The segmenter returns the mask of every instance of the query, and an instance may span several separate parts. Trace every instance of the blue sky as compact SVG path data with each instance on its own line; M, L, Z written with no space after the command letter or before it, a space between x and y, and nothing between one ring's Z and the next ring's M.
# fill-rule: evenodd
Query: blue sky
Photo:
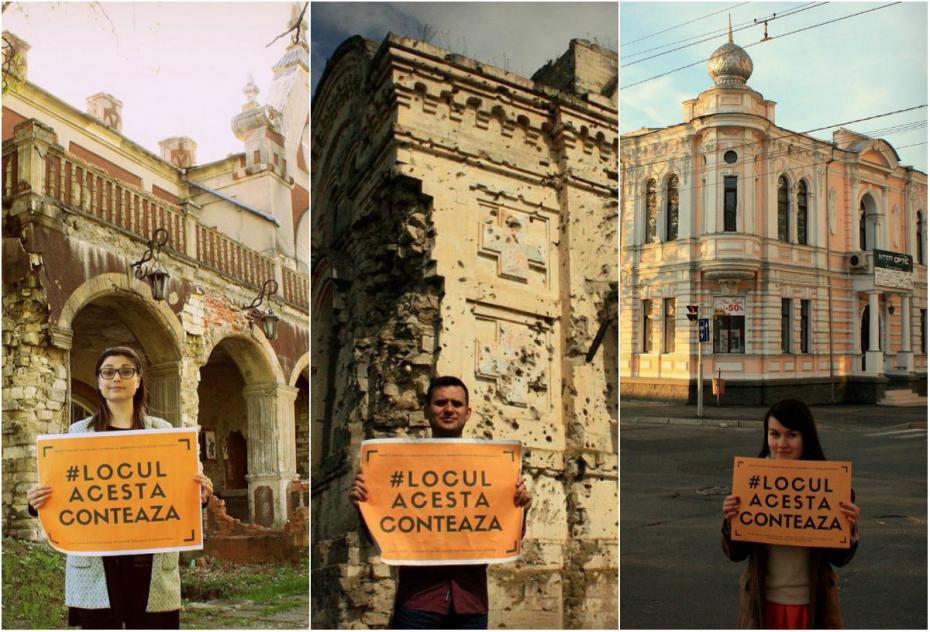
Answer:
M617 3L573 2L563 3L433 2L399 3L311 2L311 89L313 93L329 57L342 41L357 33L380 43L388 32L422 39L425 24L435 33L431 43L443 48L528 77L549 60L560 56L573 38L589 39L616 52L618 14Z
M776 103L776 124L792 131L802 131L927 103L927 2L907 2L746 48L755 66L748 85ZM704 63L634 86L629 85L693 62L706 59L726 41L727 11L732 15L735 42L744 47L763 38L762 24L736 32L737 26L796 8L813 7L768 23L768 36L773 37L804 27L886 4L837 2L814 7L814 3L745 3L733 2L712 3L621 2L620 14L620 125L622 133L645 127L663 127L682 122L681 101L694 97L712 85ZM851 129L884 138L899 150L902 162L927 172L927 108L847 126ZM687 45L695 36L720 31L712 40L648 60L644 58L668 49L645 50L674 42ZM881 130L911 122L924 127L888 134ZM638 42L634 40L686 22L690 23ZM833 130L811 134L828 140Z

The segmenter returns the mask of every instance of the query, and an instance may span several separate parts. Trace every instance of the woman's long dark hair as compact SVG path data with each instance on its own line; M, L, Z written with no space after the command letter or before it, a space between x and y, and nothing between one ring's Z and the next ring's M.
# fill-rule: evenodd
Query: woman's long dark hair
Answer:
M759 454L760 458L768 457L770 453L768 443L769 419L773 417L784 427L800 432L802 437L802 453L800 458L806 460L827 460L821 446L813 416L809 408L804 402L793 399L786 399L776 403L767 411L763 419L764 427L762 449Z
M106 358L114 356L124 356L130 359L138 372L140 380L139 387L133 397L132 429L144 429L143 418L148 410L145 385L142 368L142 362L139 356L133 349L123 346L118 346L105 349L97 361L95 368L95 376L99 375L99 370ZM98 387L97 394L97 410L91 421L95 431L102 432L107 430L112 418L107 402Z

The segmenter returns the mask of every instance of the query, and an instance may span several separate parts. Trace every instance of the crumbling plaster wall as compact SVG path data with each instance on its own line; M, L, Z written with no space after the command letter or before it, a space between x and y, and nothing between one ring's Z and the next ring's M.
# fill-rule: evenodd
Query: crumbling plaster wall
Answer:
M326 253L337 244L357 269L335 315L340 333L332 375L333 443L343 447L341 468L331 461L314 470L314 626L375 627L386 625L394 589L388 568L378 562L375 549L358 531L354 511L347 514L345 501L361 439L375 436L426 435L420 404L430 374L458 374L471 386L473 415L465 436L521 439L525 444L524 477L534 497L521 562L490 569L491 627L615 627L617 595L616 373L605 370L606 362L584 363L584 356L609 306L612 282L616 283L616 108L605 99L594 106L417 41L391 36L381 47L367 74L383 81L375 85L357 76L367 60L356 60L356 85L365 87L342 107L373 130L389 131L389 141L369 132L364 143L345 142L352 150L330 144L328 155L355 154L353 182L318 174L322 189L359 192L343 205L323 196L319 202L354 217L350 237L321 239L327 226L347 219L327 218L317 203L315 252ZM386 180L382 172L358 169L375 150L384 146L379 164L386 173L400 174L428 200L422 211L396 217L396 204L359 222L358 209L370 205L361 191ZM393 252L389 296L356 287L369 276L369 260L384 250ZM329 129L343 129L325 87L314 119ZM376 338L392 352L379 358L366 330L389 330L402 324L396 335ZM346 88L348 69L332 68L331 84ZM315 153L327 143L327 134L314 137L315 165L332 158ZM398 264L397 251L416 253L416 265ZM347 403L354 388L357 405Z
M3 335L3 472L4 476L3 505L4 534L30 538L40 537L38 523L26 513L25 492L35 481L35 436L66 431L69 419L68 390L71 339L62 330L61 318L102 297L123 307L125 325L144 346L147 357L176 358L169 366L147 367L151 396L158 399L158 409L171 412L170 419L182 426L196 425L199 413L198 374L215 343L227 336L250 337L249 326L239 306L250 301L255 290L231 284L228 279L186 261L163 254L163 261L172 271L167 305L153 302L150 287L129 275L129 263L140 257L145 245L119 230L72 213L65 213L59 204L28 193L4 208L4 252L18 253L15 259L4 261ZM281 316L282 340L307 340L305 315L291 306L275 306ZM262 379L284 381L279 359L293 353L286 342L282 357L263 339L255 342L254 355L269 367ZM35 214L19 212L31 204Z

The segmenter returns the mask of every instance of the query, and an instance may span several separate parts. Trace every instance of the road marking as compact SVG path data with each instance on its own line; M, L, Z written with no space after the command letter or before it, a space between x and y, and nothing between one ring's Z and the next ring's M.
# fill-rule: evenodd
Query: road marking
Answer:
M888 431L866 434L866 437L888 436L891 438L901 439L921 436L925 436L927 433L927 429L921 429L909 429Z

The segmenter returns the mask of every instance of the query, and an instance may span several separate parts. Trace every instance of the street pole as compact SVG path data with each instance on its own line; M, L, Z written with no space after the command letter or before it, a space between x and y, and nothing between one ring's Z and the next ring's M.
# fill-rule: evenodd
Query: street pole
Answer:
M703 373L702 350L703 344L701 341L700 327L701 319L701 308L702 304L698 303L697 313L698 315L696 322L698 326L698 374L697 397L697 416L699 419L703 418Z

